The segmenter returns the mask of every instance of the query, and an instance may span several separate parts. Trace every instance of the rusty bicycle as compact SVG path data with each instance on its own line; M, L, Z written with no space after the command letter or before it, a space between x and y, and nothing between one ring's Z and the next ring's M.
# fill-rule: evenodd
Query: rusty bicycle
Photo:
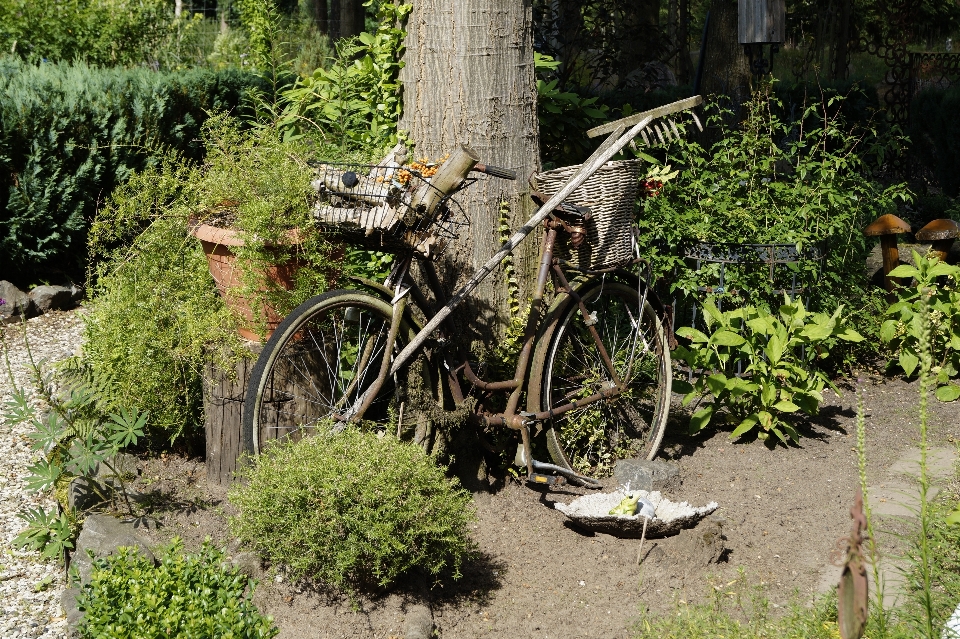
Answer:
M341 429L352 421L399 436L410 430L420 442L451 412L463 416L482 432L507 429L519 432L517 458L531 484L550 485L565 481L591 487L617 457L654 458L662 440L670 407L672 375L666 309L640 272L643 261L630 229L638 184L639 160L609 161L657 118L687 110L700 103L699 96L613 123L611 134L585 164L538 178L540 208L466 284L449 296L435 262L469 222L453 196L475 181L475 172L502 179L517 179L513 171L482 164L470 149L461 145L430 179L388 162L375 166L322 165L317 222L343 240L395 253L392 271L383 283L353 277L355 288L329 291L305 301L282 321L265 345L249 378L242 419L244 449L257 455L270 441ZM538 270L513 377L488 381L460 342L450 314L516 246L541 224L543 229ZM410 273L412 263L419 262L424 288ZM548 454L550 463L534 458ZM599 188L612 192L598 197Z

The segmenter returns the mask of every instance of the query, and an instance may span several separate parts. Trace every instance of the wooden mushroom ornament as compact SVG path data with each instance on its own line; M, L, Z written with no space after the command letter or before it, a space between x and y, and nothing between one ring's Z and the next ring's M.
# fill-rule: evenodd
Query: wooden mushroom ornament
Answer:
M917 240L924 243L931 242L931 252L935 254L942 262L946 262L948 254L953 243L960 232L960 224L950 219L938 219L930 222L918 231L916 235Z
M894 279L888 275L899 263L899 256L897 235L911 232L911 227L905 221L892 214L885 214L878 218L864 229L863 234L869 237L879 236L883 262L884 280L885 289L889 292L893 291Z

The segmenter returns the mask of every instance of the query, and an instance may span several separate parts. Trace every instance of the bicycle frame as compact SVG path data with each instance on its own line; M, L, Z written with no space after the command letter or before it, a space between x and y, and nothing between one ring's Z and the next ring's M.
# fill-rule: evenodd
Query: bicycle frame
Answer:
M511 379L491 381L481 379L472 369L468 356L461 344L457 351L457 359L451 359L446 349L439 349L441 369L446 372L444 381L455 403L461 403L465 397L459 378L460 372L472 386L488 393L509 392L504 411L492 413L483 410L479 417L487 426L508 428L520 431L528 477L536 483L554 483L536 471L555 472L577 482L593 484L594 480L558 466L533 460L529 427L572 410L615 398L625 391L625 380L621 380L597 331L591 323L588 310L561 266L561 261L554 256L554 248L558 235L564 228L563 222L551 214L544 222L545 230L542 241L536 281L521 341L520 353ZM521 398L528 385L532 356L541 328L547 282L552 273L559 294L572 299L585 319L594 343L607 372L615 384L597 393L534 413L519 410ZM394 311L386 349L392 352L396 338L396 328L406 311L409 297L429 321L438 315L414 279L409 276L409 267L414 258L408 255L398 262L383 286L365 279L360 281L386 296L391 295ZM360 419L392 371L386 358L377 378L360 400L358 408L338 417L344 421ZM440 305L447 306L446 295L433 263L428 260L420 260L429 290ZM448 317L444 317L436 332L440 343L448 342L455 331ZM649 297L662 316L662 307L654 293L647 288L644 292L644 301Z
M580 297L568 281L553 253L558 231L564 225L554 213L564 200L610 159L618 153L658 117L692 108L703 101L698 95L694 97L626 118L590 132L593 136L611 131L609 136L581 166L580 170L529 219L451 298L447 299L431 262L424 261L429 287L442 307L433 312L422 292L407 273L413 257L409 256L399 261L384 287L374 286L382 292L392 293L393 317L385 352L392 352L396 341L398 324L405 313L408 293L428 318L427 323L392 361L385 357L377 379L339 419L343 421L359 420L379 392L388 376L394 375L440 330L440 340L448 340L443 331L453 334L452 327L447 324L451 312L541 223L546 225L535 287L523 336L523 341L513 379L488 382L481 379L472 371L467 357L460 352L462 363L444 361L449 389L455 402L465 399L456 374L461 371L471 385L486 391L510 391L504 412L484 416L488 425L503 426L520 431L529 482L552 483L546 476L536 474L536 470L551 471L584 484L595 485L596 481L566 469L532 460L529 426L583 406L611 399L624 392L624 387ZM576 302L614 385L588 397L574 400L540 413L518 411L521 396L527 385L534 346L537 340L547 279L552 271L560 285L559 290ZM643 293L641 309L651 293L647 286ZM630 357L631 370L635 353L632 349ZM657 303L661 316L663 307Z

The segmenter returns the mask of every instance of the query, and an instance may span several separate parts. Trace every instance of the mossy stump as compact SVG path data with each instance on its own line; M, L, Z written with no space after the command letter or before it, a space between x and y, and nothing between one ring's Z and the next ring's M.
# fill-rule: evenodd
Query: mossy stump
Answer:
M242 359L238 359L232 371L222 371L209 361L205 366L203 390L206 450L205 461L207 481L222 484L233 482L238 458L242 451L242 415L245 393L250 374L263 347L262 343L246 341Z

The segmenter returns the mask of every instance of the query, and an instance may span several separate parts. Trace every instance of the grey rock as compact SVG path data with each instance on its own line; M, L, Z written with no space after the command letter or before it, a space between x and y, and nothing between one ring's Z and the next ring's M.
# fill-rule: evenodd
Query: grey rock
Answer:
M94 514L86 517L83 527L77 541L71 564L77 568L81 584L89 583L94 560L111 555L120 547L133 547L150 561L157 562L149 547L146 539L137 533L132 524L122 522L112 516L101 514Z
M629 485L632 490L658 491L666 495L675 494L681 485L681 481L679 469L676 465L662 460L651 460L624 459L618 461L614 469L614 478L621 485Z
M68 505L71 509L82 512L97 507L107 501L112 492L112 488L108 485L101 483L94 479L82 477L76 477L69 482L67 493Z
M430 639L433 635L434 623L431 611L428 606L421 604L413 604L407 608L404 625L404 639Z
M77 606L77 598L80 593L80 589L75 586L65 588L61 595L61 605L64 611L69 628L74 628L78 625L83 616L83 614Z
M0 323L16 323L22 320L34 316L34 311L33 302L29 296L11 283L5 280L0 280L0 299L3 299L5 303L0 306Z
M41 314L46 313L52 310L64 310L73 307L74 303L72 289L64 286L45 285L35 287L30 291L29 296L33 303L36 312Z
M134 478L138 475L138 458L130 454L121 452L108 461L114 470L112 470L105 464L101 463L97 465L96 476L99 479L111 479L116 477L115 470L124 481Z
M231 557L228 561L228 567L236 568L241 573L253 578L260 578L262 575L262 565L260 557L256 553L250 552L240 552Z

